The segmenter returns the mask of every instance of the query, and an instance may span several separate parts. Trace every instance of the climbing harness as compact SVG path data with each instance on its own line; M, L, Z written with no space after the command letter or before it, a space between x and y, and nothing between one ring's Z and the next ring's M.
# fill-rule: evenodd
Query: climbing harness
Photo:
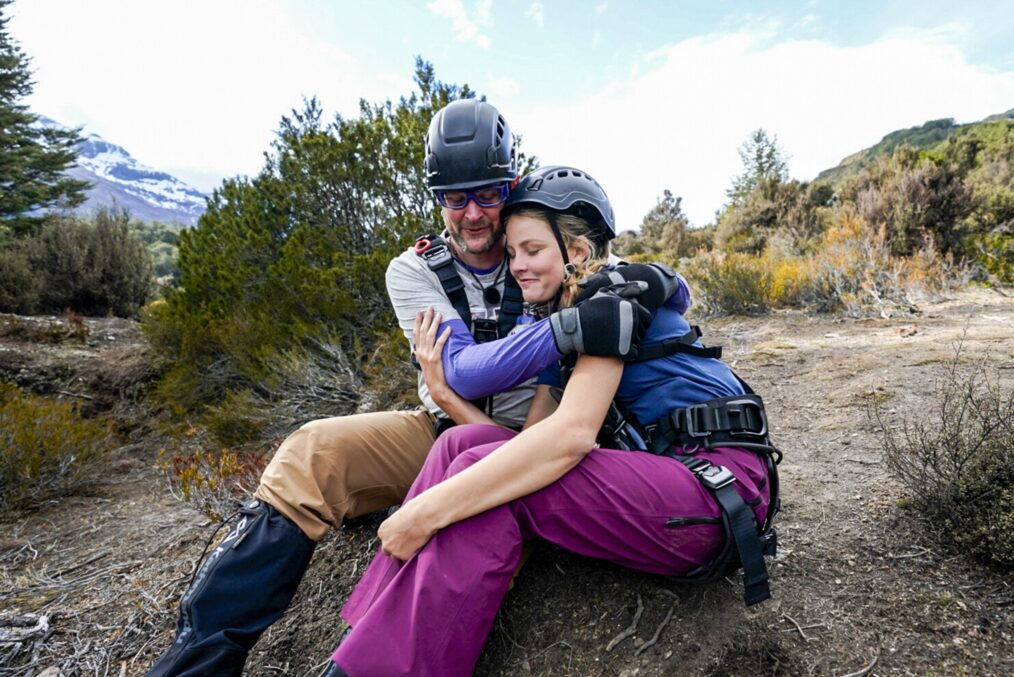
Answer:
M611 404L598 437L599 446L629 450L640 450L671 457L684 465L715 498L721 509L721 522L725 535L723 549L711 562L675 579L685 583L708 583L723 577L743 567L744 601L749 606L770 598L769 577L763 557L776 555L777 535L772 525L774 516L780 509L779 486L777 468L783 455L770 441L768 424L763 402L748 384L733 373L747 394L720 398L676 409L651 424L641 425L633 414L615 399ZM718 447L731 447L752 451L763 458L768 472L769 498L768 512L763 524L758 525L754 512L735 488L736 477L731 471L696 454ZM708 347L693 345L703 333L694 325L689 332L679 337L642 345L631 362L642 362L680 353L706 358L721 358L721 346ZM672 518L666 522L669 527L683 526L699 518Z

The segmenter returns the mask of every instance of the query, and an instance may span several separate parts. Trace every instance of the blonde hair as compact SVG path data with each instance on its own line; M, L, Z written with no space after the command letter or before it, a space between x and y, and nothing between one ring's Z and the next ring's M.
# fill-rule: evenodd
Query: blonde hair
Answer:
M580 291L578 284L586 278L603 269L607 264L610 251L609 242L605 241L600 245L596 244L592 236L593 232L590 222L573 214L557 214L555 220L565 247L570 248L582 248L588 252L586 258L580 262L571 261L568 265L569 274L565 275L560 295L561 307L567 307ZM511 213L510 216L523 216L540 220L552 228L545 209L534 207L525 207Z

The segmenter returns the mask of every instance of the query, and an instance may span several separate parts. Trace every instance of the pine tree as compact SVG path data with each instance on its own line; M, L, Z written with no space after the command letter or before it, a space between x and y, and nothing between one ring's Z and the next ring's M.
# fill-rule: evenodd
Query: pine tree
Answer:
M738 151L744 168L742 173L733 179L733 186L726 192L733 205L738 205L756 188L762 183L775 184L788 179L788 168L784 151L779 145L776 135L770 135L761 127L753 132L748 140L741 145Z
M83 192L90 184L66 176L63 172L74 164L77 154L75 147L80 140L78 131L38 127L39 116L29 111L27 105L19 102L32 92L33 84L29 67L30 60L7 33L8 16L4 12L13 0L0 0L0 233L7 229L20 233L31 230L41 222L43 217L31 213L54 206L76 206L85 199Z

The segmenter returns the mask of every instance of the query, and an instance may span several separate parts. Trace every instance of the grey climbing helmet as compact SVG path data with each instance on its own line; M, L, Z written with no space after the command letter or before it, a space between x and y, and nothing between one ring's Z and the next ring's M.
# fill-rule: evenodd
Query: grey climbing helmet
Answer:
M510 182L518 177L516 141L506 121L496 108L486 102L473 99L461 99L450 103L436 113L431 122L427 136L425 154L425 170L427 186L430 190L465 189L498 182Z
M570 214L581 218L590 224L594 238L600 246L616 236L614 214L609 198L596 180L582 170L565 166L550 166L537 169L526 175L512 191L501 212L501 218L504 222L513 211L528 206L547 208L557 213Z

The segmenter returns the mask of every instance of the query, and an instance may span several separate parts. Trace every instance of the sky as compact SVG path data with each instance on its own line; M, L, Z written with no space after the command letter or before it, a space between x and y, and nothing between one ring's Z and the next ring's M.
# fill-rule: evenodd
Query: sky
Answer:
M567 164L584 169L600 182L612 200L620 229L635 228L667 188L683 199L682 206L694 225L712 223L741 164L737 151L753 130L763 128L778 138L793 178L807 181L890 132L944 117L967 123L1014 108L1014 2L1007 0L788 1L486 0L351 1L273 0L17 0L8 8L10 33L32 61L36 89L26 103L36 112L123 146L140 162L173 175L208 193L227 177L258 174L282 116L302 107L304 97L317 96L328 115L356 116L360 98L374 103L410 95L416 56L431 62L440 81L469 86L499 108L527 151L544 164Z

